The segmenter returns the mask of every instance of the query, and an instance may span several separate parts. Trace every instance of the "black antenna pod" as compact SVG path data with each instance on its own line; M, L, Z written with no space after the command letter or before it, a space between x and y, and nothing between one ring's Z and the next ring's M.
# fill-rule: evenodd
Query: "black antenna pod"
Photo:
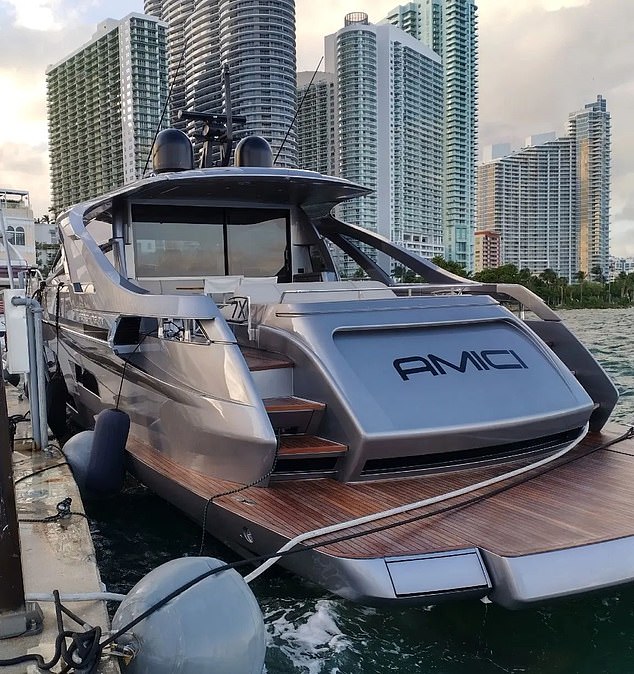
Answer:
M220 166L228 166L230 161L233 138L234 124L237 130L244 128L246 124L246 116L232 116L229 70L228 65L223 65L223 77L225 90L226 110L225 115L182 110L178 112L178 118L188 120L199 120L203 122L202 140L204 141L200 164L200 168L208 168L212 166L212 154L211 149L215 143L220 146Z
M317 66L305 91L301 101L297 108L294 116L292 121L287 130L283 141L278 150L273 163L276 163L279 156L294 125L308 93L312 85L318 71L323 61L324 57L322 56Z

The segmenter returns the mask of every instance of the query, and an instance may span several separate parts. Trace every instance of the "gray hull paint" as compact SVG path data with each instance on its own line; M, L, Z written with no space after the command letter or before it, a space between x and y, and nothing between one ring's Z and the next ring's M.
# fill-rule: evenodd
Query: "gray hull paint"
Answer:
M482 553L493 582L493 590L488 596L494 602L511 609L518 609L553 598L565 597L634 582L634 536L594 544L518 557L502 557L486 551Z
M294 380L296 395L326 401L327 409L323 430L329 437L350 446L345 460L340 462L338 478L348 482L371 476L371 470L364 472L367 461L443 453L448 457L454 452L506 446L519 439L533 439L583 427L593 410L592 400L554 354L506 309L486 298L464 298L457 306L438 297L368 301L271 307L260 325L260 345L289 355L297 365ZM475 357L459 369L460 355L484 353L489 348L513 360L508 370L478 369ZM407 356L420 359L413 364L439 363L438 374L414 371L404 380L394 366L395 359ZM527 367L520 366L509 353L520 354ZM518 391L539 390L540 396L518 395Z
M200 472L239 482L252 482L270 470L275 454L276 440L260 398L250 383L248 371L236 345L214 345L220 352L217 357L223 361L233 361L237 372L235 381L243 383L233 387L230 394L223 385L226 381L213 376L217 366L209 346L195 373L202 380L208 378L207 391L202 391L177 377L178 368L165 369L165 363L191 358L187 351L194 352L194 363L201 347L197 345L182 345L184 353L172 358L163 349L174 345L160 344L143 354L142 364L131 361L123 372L124 360L116 355L107 343L69 333L61 328L60 365L83 426L93 428L95 416L104 409L115 406L118 392L121 386L120 406L131 417L131 432L169 457ZM91 375L98 384L98 394L77 381L76 366ZM236 450L244 457L244 462L235 463Z
M332 592L351 601L378 606L389 604L410 605L427 605L442 601L461 599L477 599L486 596L490 590L487 572L476 549L443 554L388 558L357 559L328 555L316 549L297 552L281 558L279 564L290 571L309 579ZM286 543L287 539L213 504L207 512L208 532L247 559L274 553ZM130 456L129 469L139 480L178 508L198 524L202 524L206 500L172 481ZM401 582L405 583L404 574L409 575L407 591L397 594L394 580L397 572L389 566L401 564L407 561L416 561L419 565L417 569L400 572ZM440 566L444 563L451 568L451 561L460 556L470 558L469 563L463 564L451 572L443 573ZM247 529L253 543L247 541L243 533ZM430 571L433 566L434 580L430 581ZM247 565L242 571L244 576L249 569ZM429 561L430 570L426 569L425 561ZM419 579L412 578L414 572ZM420 590L415 589L418 583Z
M132 417L132 433L177 463L211 476L246 484L266 474L274 460L276 439L258 388L238 348L238 334L248 344L284 354L296 363L280 387L295 395L327 403L318 434L350 447L337 466L337 479L345 481L374 477L365 462L422 460L381 479L423 472L425 457L509 447L515 443L580 428L589 420L596 430L603 424L616 400L615 388L588 352L560 325L558 317L527 289L509 286L486 286L457 278L374 234L337 221L328 214L335 205L368 191L346 181L307 172L275 169L227 168L157 176L69 210L59 220L64 256L46 289L49 353L59 354L59 365L84 425L91 426L98 411L114 405L121 385L121 406ZM289 273L303 277L312 263L305 246L320 244L323 256L329 255L320 236L346 237L348 251L356 240L392 257L429 281L407 298L394 296L387 275L362 253L355 258L378 285L367 292L342 283L345 299L326 283L263 284L259 290L279 299L255 301L248 325L230 327L210 295L168 292L154 294L140 287L129 272L126 248L132 249L132 203L154 201L159 205L288 208L289 247L305 260ZM631 580L624 567L604 569L599 581L592 573L613 551L608 542L591 555L584 549L507 560L476 549L384 559L336 558L314 549L283 558L283 565L346 598L366 603L434 603L445 599L488 596L509 607ZM283 538L213 504L207 521L210 533L245 555L272 553L286 542ZM140 332L122 346L116 339L123 322L129 318L158 323L166 319L199 321L208 340L204 343L183 343ZM129 468L145 483L201 524L205 500L134 459ZM84 226L95 217L112 226L113 263ZM532 330L495 300L513 298L543 319ZM572 582L562 578L564 568L578 558L582 563ZM327 261L323 281L337 277L331 262ZM250 544L242 533L248 527L255 543ZM281 380L263 382L271 392ZM551 561L557 573L546 579Z

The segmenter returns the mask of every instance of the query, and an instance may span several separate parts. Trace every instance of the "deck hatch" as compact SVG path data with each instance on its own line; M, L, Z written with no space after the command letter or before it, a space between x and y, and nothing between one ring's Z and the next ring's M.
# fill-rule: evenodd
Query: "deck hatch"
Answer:
M481 588L484 592L492 587L477 550L472 549L452 552L386 560L386 566L397 596L405 596L422 595Z

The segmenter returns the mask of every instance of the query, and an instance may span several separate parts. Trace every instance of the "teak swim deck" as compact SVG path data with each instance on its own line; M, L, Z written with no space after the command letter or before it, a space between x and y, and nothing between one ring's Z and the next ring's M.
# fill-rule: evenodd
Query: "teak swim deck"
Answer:
M634 439L627 439L607 448L599 448L627 431L624 427L611 424L600 433L589 434L577 448L554 463L523 476L468 495L365 526L366 531L380 526L382 530L322 547L318 551L326 556L360 559L430 555L475 549L494 558L527 558L585 546L634 537ZM275 552L279 545L302 533L445 493L506 472L523 463L519 462L406 478L345 484L329 478L275 483L266 488L252 487L235 494L214 499L209 516L223 519L229 515L230 526L249 527L255 544L245 541L245 549L261 554ZM200 521L205 502L213 496L234 489L235 483L210 478L178 465L144 443L130 439L127 452L141 475L167 476L190 496L187 512ZM269 532L270 547L262 546L262 532ZM417 516L418 521L397 525ZM344 533L359 533L363 526Z

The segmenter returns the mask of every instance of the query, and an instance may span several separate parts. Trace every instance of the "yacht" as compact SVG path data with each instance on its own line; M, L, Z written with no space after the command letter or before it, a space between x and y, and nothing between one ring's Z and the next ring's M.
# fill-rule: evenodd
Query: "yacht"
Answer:
M345 598L368 604L431 603L454 598L485 598L511 608L631 581L634 569L627 561L634 552L634 445L625 441L618 452L607 446L622 430L606 424L619 395L605 372L550 308L523 286L477 283L454 275L378 235L335 217L341 203L366 196L369 190L345 180L308 171L275 167L265 140L250 135L236 147L234 165L194 169L190 141L173 128L160 133L154 151L154 175L67 210L58 220L62 250L43 291L46 354L51 367L63 376L63 399L77 423L89 430L102 410L117 408L129 415L130 429L125 450L127 468L138 479L246 558L273 555L283 566ZM407 285L393 281L394 266L411 271L421 282ZM342 279L338 270L341 259L359 268L354 278Z

